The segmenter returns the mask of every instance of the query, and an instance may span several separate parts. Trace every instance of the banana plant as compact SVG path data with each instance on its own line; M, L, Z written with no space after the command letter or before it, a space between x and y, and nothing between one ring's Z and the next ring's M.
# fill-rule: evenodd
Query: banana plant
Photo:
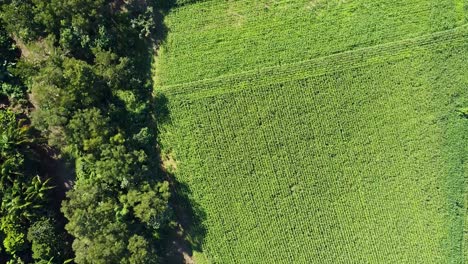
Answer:
M43 207L46 199L47 191L55 187L49 185L50 178L44 181L41 180L39 176L35 176L29 184L15 182L8 192L4 193L2 199L1 210L9 216L13 217L17 219L22 219L31 220L34 211Z
M19 146L25 145L33 143L32 137L29 137L30 129L29 125L24 125L25 120L16 120L16 115L12 111L8 110L0 111L0 124L2 128L0 131L0 157L2 157L12 153L16 151Z
M7 181L14 182L17 175L22 175L21 168L25 156L19 152L19 147L30 143L33 141L28 137L29 127L21 125L21 121L17 122L14 112L8 111L0 111L0 124L2 129L0 129L0 189L2 190L7 187Z

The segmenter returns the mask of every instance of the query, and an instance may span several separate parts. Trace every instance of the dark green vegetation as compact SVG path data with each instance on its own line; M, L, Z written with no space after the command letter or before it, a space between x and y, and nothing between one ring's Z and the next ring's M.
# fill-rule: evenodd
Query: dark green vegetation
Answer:
M0 262L41 262L60 263L72 257L76 263L158 263L161 249L161 235L170 222L172 215L168 203L170 195L168 183L160 172L155 138L156 130L150 68L154 41L158 41L155 29L164 6L156 1L61 0L7 0L0 3L1 46L0 77L2 87L0 93L5 104L0 110L1 132L0 142L1 180L0 236L2 240ZM44 163L36 157L45 153L34 153L32 146L35 139L47 139L48 144L59 151L64 160L75 164L76 178L60 208L67 221L64 228L72 238L73 255L67 247L67 238L60 237L64 230L54 217L61 214L47 200L52 188ZM32 125L40 134L31 135L29 125L25 125L13 111L24 113L31 117ZM35 110L29 115L26 92ZM60 174L56 180L57 188L63 185Z
M191 197L206 213L203 253L196 260L214 263L462 263L468 262L467 176L466 172L468 123L466 117L468 102L468 2L447 0L396 1L392 0L310 1L306 0L284 1L220 1L212 0L174 9L166 18L170 34L162 47L156 68L156 91L168 101L168 115L159 135L165 161L177 179L187 185L192 192Z
M0 26L0 55L1 53L0 62L0 102L6 103L7 101L11 100L13 104L16 103L24 102L24 88L20 81L18 77L14 75L11 71L13 71L16 63L19 57L19 50L15 46L13 41L8 34L4 28Z
M0 133L0 196L1 200L0 215L0 237L2 241L2 251L0 255L3 259L10 259L15 263L21 259L30 261L30 256L24 253L32 251L32 257L36 260L53 260L57 262L64 261L70 254L67 250L67 238L64 232L60 230L56 222L59 217L50 205L53 186L49 185L50 178L47 178L40 163L41 155L36 139L27 125L21 123L26 120L17 119L17 115L9 110L0 110L0 124L2 129Z
M0 28L0 52L1 56L0 67L0 199L0 235L1 245L0 258L1 262L21 263L23 261L46 261L63 262L72 255L68 244L68 238L60 222L62 218L58 213L58 204L52 202L55 194L47 168L43 165L45 149L40 136L29 125L29 118L24 114L27 110L25 89L21 81L14 73L16 64L19 58L19 50L15 48L13 41L8 35L4 28ZM12 108L14 112L8 108Z

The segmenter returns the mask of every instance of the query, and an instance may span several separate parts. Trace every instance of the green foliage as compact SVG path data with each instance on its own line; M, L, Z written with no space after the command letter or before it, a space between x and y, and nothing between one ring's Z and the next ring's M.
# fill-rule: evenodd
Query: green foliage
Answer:
M151 34L154 30L155 26L154 15L155 15L154 11L152 7L150 7L146 9L144 13L140 14L135 18L134 17L131 21L133 29L134 28L138 28L139 30L139 37L141 38L150 37Z
M234 74L302 61L347 51L428 34L441 30L453 28L466 22L466 9L456 10L454 1L444 0L434 3L429 0L416 0L409 3L405 0L352 0L306 0L284 1L259 0L254 3L246 0L236 1L199 1L195 4L187 4L170 13L166 20L170 32L165 43L158 52L158 60L159 64L156 68L157 81L162 85L170 85Z
M25 264L25 263L21 258L21 257L16 256L14 257L13 257L6 262L6 264ZM43 264L42 262L41 264Z
M128 263L131 264L153 264L158 263L157 257L155 259L156 253L153 247L150 246L147 240L143 236L135 235L129 238L128 249L131 254Z
M84 142L76 142L78 134L75 135L77 128L75 123L91 121L85 119L94 118L95 123L100 121L96 119L99 111L95 109L94 112L87 111L81 112L79 110L85 108L91 108L94 106L99 106L106 93L104 86L99 82L92 66L83 61L74 59L58 57L54 57L47 62L33 79L32 91L39 108L33 114L33 124L38 128L44 131L49 136L49 142L53 145L61 147L65 146L65 125L72 120L69 128L73 135L70 143L74 146L79 143L82 149ZM99 124L93 124L91 129L98 129ZM92 136L88 133L95 133L98 131L90 131L83 137Z
M0 18L4 23L7 30L27 42L49 35L53 35L62 49L80 58L92 59L90 50L97 48L107 50L112 49L130 53L126 48L132 47L134 43L133 37L144 39L150 36L155 27L155 17L157 13L153 8L156 3L149 1L128 1L124 3L101 0L30 0L26 1L12 0L7 0L0 4ZM126 38L133 43L120 42Z
M88 44L89 35L96 29L95 26L103 22L105 18L108 14L106 10L105 0L72 0L64 1L54 0L46 1L34 0L37 11L36 19L38 23L44 25L45 29L48 33L57 33L57 29L61 34L63 29L71 29L72 41L73 42L69 43L71 47L76 47L72 44L79 43L82 47Z
M0 19L3 23L8 31L24 40L28 41L36 38L40 35L41 31L40 26L35 22L34 15L34 8L32 0L4 0L0 5Z
M11 39L6 30L0 25L0 98L2 95L8 97L12 101L23 102L25 95L24 87L22 86L20 81L11 71L15 69L19 54L18 50L15 45L13 39Z
M149 68L150 41L159 14L153 1L59 0L33 0L25 1L7 0L0 4L0 20L11 36L17 39L24 55L17 65L16 72L32 91L30 98L35 107L32 117L32 125L48 139L49 145L57 148L71 160L76 160L76 179L73 189L67 193L67 200L63 202L62 210L68 221L66 229L74 238L75 263L157 263L156 249L161 231L169 222L171 215L168 204L169 196L169 186L158 174L154 122L150 107L152 101ZM24 155L13 152L5 156L2 171L7 176L3 179L9 191L4 194L3 211L29 228L28 239L31 244L33 258L40 262L60 262L65 260L65 253L56 252L57 231L50 219L44 217L43 204L49 191L48 182L39 177L28 175L26 180L16 183L13 177L20 174L27 160ZM18 235L12 231L7 234L10 252L26 244ZM16 93L15 86L4 86L10 97ZM1 141L10 142L9 137L3 137ZM19 147L8 143L10 149Z
M108 194L116 188L110 188L106 183L97 183L95 179L88 179L88 181L81 180L77 184L76 188L68 193L69 200L65 201L62 209L69 222L66 227L68 231L76 237L73 244L76 255L75 262L80 263L146 263L137 261L152 258L152 262L157 260L157 256L152 254L155 250L156 243L155 239L146 235L151 233L146 230L139 222L134 220L138 215L125 210L126 204L113 198ZM155 201L145 201L160 207L149 208L149 214L154 213L158 216L168 209L164 203L168 203L160 198L166 194L162 193L151 197ZM138 197L144 197L145 193L138 193ZM138 230L143 231L143 236L138 234ZM119 197L125 197L124 194Z
M21 86L8 83L4 82L6 83L2 83L0 89L0 95L5 95L11 99L14 100L19 101L22 99L24 99L24 91L22 87Z
M3 128L0 131L0 160L2 161L0 164L0 191L5 192L15 181L17 176L22 174L21 166L23 166L24 156L20 151L24 146L30 144L31 140L28 136L29 129L25 126L20 126L16 119L16 115L12 112L8 110L0 110L0 126Z
M4 192L2 199L2 204L1 209L5 218L9 218L13 221L20 221L33 220L34 215L34 211L43 207L49 190L53 188L48 185L48 180L42 182L38 176L32 178L31 182L22 182L15 179L9 189Z
M5 234L5 238L3 240L3 246L6 252L12 255L14 255L19 252L20 252L26 248L26 243L25 234L22 226L18 224L14 223L10 221L6 218L2 218L1 221L0 230Z
M4 236L3 243L4 251L11 256L18 254L23 254L29 249L29 245L26 240L26 232L29 226L33 226L37 218L45 213L45 208L48 201L48 197L52 188L49 183L49 179L44 180L39 177L35 169L37 161L34 158L31 147L34 143L29 127L22 125L22 121L17 121L17 116L12 112L8 110L0 110L0 125L2 128L0 132L0 236ZM53 255L60 254L64 250L62 241L59 248L55 247ZM41 250L34 247L41 247L33 242L33 251ZM49 256L44 255L44 259Z
M114 53L100 49L94 49L93 53L95 57L94 62L94 68L96 72L110 88L110 89L115 90L124 88L128 86L128 81L131 80L133 72L130 68L130 60L126 57L120 57Z
M122 203L123 203L133 210L134 215L143 223L144 223L154 230L158 230L163 225L167 222L167 203L169 199L169 187L168 182L163 182L153 187L147 184L137 187L140 189L131 189L127 195L119 197Z
M71 149L70 152L74 153L75 156L79 156L83 153L96 153L107 140L109 132L108 130L109 120L101 114L100 110L96 108L88 108L90 109L78 110L66 126L66 134L69 135L67 139L67 148Z
M101 185L94 183L88 183L84 181L78 181L75 189L67 193L69 200L65 201L62 207L62 211L69 221L66 227L69 232L75 237L73 244L73 248L76 255L75 262L80 263L87 263L91 262L98 263L119 263L125 256L125 238L129 235L125 223L115 221L115 211L118 207L115 201L105 193L109 190L102 189Z
M56 224L52 219L48 218L44 218L37 221L29 227L27 235L27 239L32 245L32 256L36 261L40 263L41 261L45 263L52 259L55 262L59 262L63 261L63 243L64 237L59 234L56 228Z
M4 28L0 26L0 54L2 54L2 56L0 62L0 80L3 81L6 79L6 65L7 67L9 62L10 63L15 62L17 59L17 50L13 41L10 37L7 32Z
M66 229L74 238L73 246L76 256L75 263L153 263L157 262L156 249L161 229L165 227L170 217L168 202L169 198L169 184L161 180L158 172L154 130L155 124L149 108L152 99L149 82L148 52L157 13L149 1L130 1L118 2L86 0L33 0L20 3L9 1L3 4L4 19L20 13L30 17L30 24L11 25L5 19L6 27L26 44L28 53L21 62L19 72L32 91L31 101L36 108L32 115L32 125L41 131L51 145L58 148L71 159L76 161L76 181L61 209L68 220ZM48 244L41 237L36 242L30 234L34 259L59 261L58 255L51 255L54 243ZM52 225L41 220L29 232L44 231L44 238L53 236ZM22 158L11 156L8 165L13 166ZM20 5L30 10L17 9ZM19 199L20 204L30 201Z
M460 116L466 118L468 118L468 107L463 107L465 108L461 108L457 110Z
M87 108L92 106L103 99L103 87L98 82L92 66L83 61L71 58L72 59L65 58L63 62L63 76L65 83L62 87L65 88L67 93L72 97L72 102L77 105L72 105L73 110L80 108Z

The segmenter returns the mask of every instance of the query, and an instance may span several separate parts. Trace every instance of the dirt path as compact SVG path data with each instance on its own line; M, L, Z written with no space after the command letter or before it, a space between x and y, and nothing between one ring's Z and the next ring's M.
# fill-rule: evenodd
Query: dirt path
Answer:
M165 245L166 253L165 257L161 263L174 264L196 264L192 257L192 250L189 244L185 239L183 232L181 232L180 225L178 224L176 229L171 231L167 239L167 244Z

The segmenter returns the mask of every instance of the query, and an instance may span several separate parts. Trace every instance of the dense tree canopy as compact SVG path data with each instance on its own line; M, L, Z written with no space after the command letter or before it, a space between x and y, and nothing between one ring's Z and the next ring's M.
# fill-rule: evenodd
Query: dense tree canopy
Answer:
M50 145L58 149L65 158L76 163L76 180L62 206L62 211L68 222L64 228L74 237L73 246L75 263L158 263L158 243L161 231L172 218L168 204L169 196L169 185L158 173L155 138L155 124L151 114L152 100L148 58L152 48L151 39L155 24L156 6L152 1L64 0L7 0L0 3L0 21L6 30L0 33L0 53L18 51L14 43L21 47L22 55L21 60L16 59L0 65L0 79L12 78L9 69L14 67L18 85L24 83L30 93L31 102L35 108L31 116L33 127L39 130ZM16 151L29 142L23 138L10 138L25 135L26 127L17 123L15 115L10 112L1 112L1 121L12 128L1 136L2 164L1 179L3 194L1 228L5 252L13 259L27 261L28 257L17 253L30 251L30 258L58 263L65 260L66 254L58 249L61 235L55 219L42 211L49 188L48 181L38 176L25 177L21 182L12 176L25 170L21 168L26 156ZM27 222L28 229L23 229L21 224ZM13 98L13 93L6 94L2 89L8 98Z

